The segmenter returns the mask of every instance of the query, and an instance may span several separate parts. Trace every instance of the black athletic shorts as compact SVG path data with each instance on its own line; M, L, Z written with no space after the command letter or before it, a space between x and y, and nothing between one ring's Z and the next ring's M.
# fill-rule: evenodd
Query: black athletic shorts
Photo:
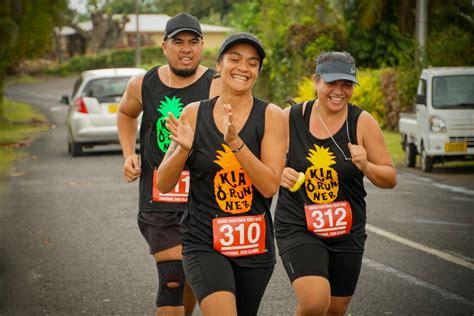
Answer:
M315 244L303 244L287 251L281 256L283 264L291 282L303 276L320 276L326 278L330 284L332 296L353 296L358 280L361 268L363 253L337 252L331 252L321 245Z
M232 293L236 296L237 309L238 315L243 315L248 316L257 315L258 309L266 288L273 272L274 266L259 268L247 268L235 266L228 258L217 252L201 252L184 255L183 262L186 277L200 305L204 298L213 293L220 291L227 291Z
M183 213L181 212L146 212L142 211L138 213L137 218L139 228L149 247L150 254L152 254L169 249L182 243L179 224Z

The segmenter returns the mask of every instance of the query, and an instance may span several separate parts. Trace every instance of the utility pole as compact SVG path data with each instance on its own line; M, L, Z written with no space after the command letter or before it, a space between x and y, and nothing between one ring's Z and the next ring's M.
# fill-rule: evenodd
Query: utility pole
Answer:
M141 43L140 30L139 26L140 0L136 0L135 3L135 7L136 27L136 32L135 51L135 67L139 67L141 64L141 53L140 49Z
M429 0L416 0L416 40L417 44L415 58L416 58L415 63L417 65L426 66L426 48L427 26L428 20L427 9Z

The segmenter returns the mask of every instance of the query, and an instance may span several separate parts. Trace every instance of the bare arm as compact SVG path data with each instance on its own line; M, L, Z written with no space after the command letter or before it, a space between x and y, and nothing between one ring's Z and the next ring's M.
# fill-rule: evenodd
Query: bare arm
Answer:
M285 156L287 148L287 131L285 128L285 119L282 110L277 106L273 104L269 104L266 110L265 126L264 135L261 145L260 160L244 145L235 155L241 166L254 185L262 195L268 198L273 196L278 190L285 162ZM231 149L239 148L243 142L233 129L232 118L232 110L227 107L227 122L224 123L224 139Z
M125 162L123 168L124 175L127 181L131 182L137 179L141 173L140 161L135 153L135 147L137 131L137 119L142 111L141 87L143 79L143 75L136 75L129 80L126 91L121 100L117 114L117 123L119 139L121 144L123 155Z
M184 108L178 121L170 112L170 116L165 120L167 121L166 126L171 133L170 138L172 141L166 154L158 169L157 187L160 192L166 193L172 190L176 185L191 150L194 138L194 133L197 109L200 103L192 103Z
M289 189L290 188L298 181L299 173L301 171L305 171L303 170L298 170L298 171L290 167L285 167L282 174L280 185L285 188ZM287 135L286 144L286 153L288 152L289 148L289 118L291 107L292 106L289 106L283 110L283 113L285 121L286 137Z
M216 96L219 96L221 92L221 80L220 75L216 76L216 74L211 83L209 94L209 99L210 99Z
M364 111L360 116L357 126L358 140L359 145L349 144L348 146L352 157L352 161L375 186L382 188L394 188L397 182L397 178L396 170L383 137L383 134L378 124L375 120L369 113Z

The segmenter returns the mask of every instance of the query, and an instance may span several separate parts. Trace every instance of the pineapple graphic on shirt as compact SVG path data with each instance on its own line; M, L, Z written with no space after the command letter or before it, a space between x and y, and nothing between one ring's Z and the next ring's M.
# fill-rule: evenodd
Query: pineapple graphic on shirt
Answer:
M160 102L160 107L156 109L162 116L157 120L156 125L157 144L162 152L166 153L171 142L169 138L170 133L166 127L166 118L168 117L168 113L172 113L176 118L179 118L184 105L181 101L181 98L174 97L170 98L166 96L164 100Z
M334 153L329 151L329 148L321 147L317 145L314 145L314 149L310 149L306 159L310 161L312 165L308 167L305 173L306 180L305 181L306 195L315 203L329 203L335 200L337 197L339 189L338 173L331 166L335 164L335 157Z
M244 172L240 164L231 150L226 144L222 144L224 150L217 150L215 163L219 165L222 169L217 172L214 178L214 192L216 200L220 208L225 212L233 214L238 214L248 212L251 207L253 197L252 184L249 178Z

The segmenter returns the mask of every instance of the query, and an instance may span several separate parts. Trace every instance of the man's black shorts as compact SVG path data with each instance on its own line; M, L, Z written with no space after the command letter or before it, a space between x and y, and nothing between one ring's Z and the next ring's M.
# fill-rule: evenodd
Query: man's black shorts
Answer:
M169 249L182 243L181 234L179 225L183 212L146 212L142 211L138 213L137 218L139 228L142 234L149 246L150 254L154 254Z

